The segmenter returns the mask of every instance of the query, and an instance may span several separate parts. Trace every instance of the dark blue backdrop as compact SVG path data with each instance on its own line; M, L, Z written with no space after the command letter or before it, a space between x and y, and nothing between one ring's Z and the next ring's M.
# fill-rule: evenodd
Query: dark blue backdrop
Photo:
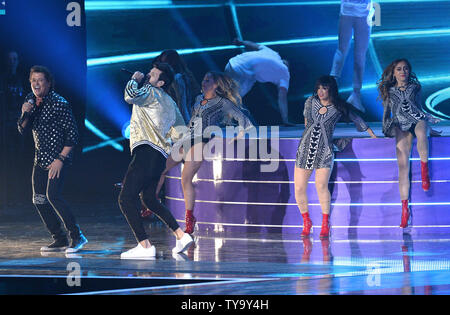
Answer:
M19 55L22 66L27 72L32 65L43 65L49 68L54 75L56 83L56 90L67 99L71 104L79 126L82 132L84 127L84 121L86 97L86 33L84 7L84 1L42 0L37 1L17 0L6 0L6 14L0 16L1 57L4 57L8 51L15 50ZM71 11L65 10L69 2L77 2L81 9L81 26L68 26L66 20ZM4 69L4 58L2 59L2 69Z

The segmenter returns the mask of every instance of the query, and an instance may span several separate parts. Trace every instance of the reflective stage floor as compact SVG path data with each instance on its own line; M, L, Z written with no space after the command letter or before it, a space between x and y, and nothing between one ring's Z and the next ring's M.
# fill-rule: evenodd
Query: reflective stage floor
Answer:
M283 234L260 232L240 234L221 234L204 232L196 237L196 247L188 250L185 255L172 256L171 250L175 243L175 239L167 228L158 222L147 221L148 231L157 250L157 258L151 261L118 259L121 252L135 246L132 234L116 205L73 205L81 227L90 242L78 253L67 256L63 253L42 255L38 249L51 241L31 204L4 209L0 214L0 294L143 294L176 295L277 295L320 294L392 295L411 294L450 294L450 238L448 234L428 233L415 233L414 227L409 234L393 233L382 237L358 236L358 230L350 231L346 236L338 235L329 241L322 241L318 239L301 240L299 234Z

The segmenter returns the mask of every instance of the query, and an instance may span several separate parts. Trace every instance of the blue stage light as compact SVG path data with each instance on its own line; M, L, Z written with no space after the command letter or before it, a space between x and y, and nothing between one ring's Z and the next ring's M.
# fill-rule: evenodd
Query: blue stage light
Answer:
M450 29L446 28L442 29L436 29L414 30L392 31L377 32L371 34L371 38L386 38L395 37L393 38L400 37L402 38L407 37L415 37L438 36L446 36L450 35Z
M123 55L107 57L93 58L89 58L87 61L87 66L89 67L102 65L109 64L121 63L140 60L152 59L158 56L162 51L158 51L156 52L141 53L133 54Z
M443 113L442 112L435 109L436 106L446 100L450 99L450 88L446 88L446 89L441 90L434 93L427 98L425 104L428 109L434 114L438 116L443 118L450 119L450 116ZM450 80L450 75L449 78Z
M114 147L115 144L117 144L117 142L125 140L125 138L124 137L120 137L118 138L117 138L109 140L99 143L99 144L87 147L84 147L82 151L84 153L98 149L106 146L111 145ZM121 150L117 149L120 151L123 151L123 147Z
M253 3L244 3L234 4L238 7L252 7L273 6L312 6L335 5L340 5L342 1L298 1L286 2L278 1L280 2L275 2ZM377 0L372 2L381 3L410 3L431 2L446 2L449 0Z
M218 7L223 5L219 3L215 4L173 4L171 0L132 0L126 1L124 0L98 1L85 0L85 10L88 11L113 10L126 10L149 9L174 8L195 8ZM340 1L306 1L284 2L280 1L278 2L248 3L234 3L233 5L237 7L252 7L275 6L313 6L336 5L340 5ZM436 2L446 2L446 0L379 0L374 2L382 4L383 3L405 3Z
M95 135L108 142L107 145L110 145L116 149L120 151L122 151L124 150L122 146L116 142L119 140L112 139L101 131L89 121L86 118L85 120L85 124L86 128L95 134ZM83 148L83 152L87 152L84 150Z
M144 9L153 7L158 6L168 6L172 5L172 0L145 0L131 1L133 0L127 1L90 1L86 0L85 3L85 11L109 10L113 10L136 9Z
M103 65L110 64L122 63L135 61L152 59L160 55L162 51L158 51L156 52L140 53L115 56L107 57L93 58L87 59L87 66L90 67ZM223 46L207 47L202 48L184 49L177 49L177 51L180 55L184 55L188 54L208 52L223 50L234 49L237 47L234 45L227 45Z
M130 137L130 121L129 121L125 123L122 128L122 134L124 138L129 139Z
M170 1L145 1L141 0L137 1L95 1L85 0L86 11L103 10L150 9L161 8L214 7L221 6L217 4L197 5L175 5ZM450 36L450 28L444 28L442 29L419 29L392 31L373 32L370 38L379 40L411 37ZM94 58L87 59L87 66L92 67L104 65L130 62L153 59L161 53L161 51ZM341 1L300 1L296 2L247 3L236 3L232 2L228 3L232 9L232 15L237 34L241 33L240 32L237 15L236 16L235 7L256 6L325 5L339 5ZM260 44L269 46L288 45L329 42L337 42L338 36L322 36L320 37L301 38L286 40L282 40L262 42ZM426 106L433 113L442 118L449 118L445 115L435 109L436 105L447 98L442 98L449 92L445 89L430 96L426 102ZM178 53L181 55L236 49L236 45L226 45L222 46L207 47L188 49L177 49ZM371 41L369 52L377 74L380 77L382 69L378 57ZM424 77L419 75L420 81L424 83L431 82L450 81L450 76L434 76ZM120 123L118 126L122 125L122 134L125 138L129 138L129 122L122 123L130 117L126 115L115 115L120 117ZM427 2L432 0L416 0L412 1L390 0L381 0L377 3ZM363 86L364 89L376 89L376 84L371 83ZM352 91L352 87L348 87L340 89L341 92L348 92ZM311 95L305 95L306 98Z
M119 131L120 131L124 123L129 121L131 113L129 105L123 100L123 87L117 87L117 85L113 78L107 73L100 71L94 71L88 70L87 77L87 87L88 105L91 109L86 118L94 117L100 115L106 119ZM91 118L90 121L95 123Z
M213 7L218 7L222 4L212 4L194 5L196 4L186 5L181 4L179 5L174 5L171 0L132 0L126 1L122 0L110 1L92 1L86 0L85 3L85 11L125 10L135 10L150 9L173 8L190 8Z
M122 63L150 59L154 58L159 55L162 51L150 52L95 58L91 58L87 60L87 66L90 67L108 64ZM400 38L413 37L442 36L446 36L450 35L450 31L449 27L444 29L422 30L392 31L389 31L374 33L371 36L372 39L393 38L402 37ZM268 46L289 45L298 44L319 43L333 41L337 41L339 36L323 36L319 37L300 38L294 39L262 42L259 44ZM233 49L238 48L234 45L225 45L223 46L218 46L198 48L188 49L177 49L177 52L181 55L191 54Z

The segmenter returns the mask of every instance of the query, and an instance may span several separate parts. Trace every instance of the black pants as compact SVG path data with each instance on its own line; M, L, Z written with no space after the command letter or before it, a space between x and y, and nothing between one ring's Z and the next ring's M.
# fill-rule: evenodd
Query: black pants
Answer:
M121 192L119 196L119 205L121 210L128 222L138 242L148 239L140 213L139 195L142 191L142 201L146 207L159 217L173 231L177 230L179 226L169 209L159 202L156 197L156 188L161 175L165 168L166 159L161 153L149 145L140 145L133 150L132 158L125 176Z
M58 178L48 179L48 170L44 169L37 165L34 164L32 176L33 202L43 222L55 240L58 239L66 238L66 234L61 227L61 219L65 227L69 232L71 238L76 238L80 236L80 231L75 219L67 203L62 197L62 191L64 180L67 170L66 166L63 167Z

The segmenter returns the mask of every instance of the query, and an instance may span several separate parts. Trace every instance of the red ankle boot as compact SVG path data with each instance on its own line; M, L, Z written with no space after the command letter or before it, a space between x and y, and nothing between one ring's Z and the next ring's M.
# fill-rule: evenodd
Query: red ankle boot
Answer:
M400 227L403 228L409 227L408 226L408 225L410 221L410 215L411 215L408 203L408 200L402 200L402 214Z
M186 226L185 233L192 234L194 231L195 226L196 222L196 218L193 215L193 210L186 210L185 219L185 224Z
M309 237L309 236L312 231L312 222L309 216L309 213L307 212L302 214L303 220L303 230L301 234L301 236L302 238Z
M330 232L329 218L329 214L323 214L322 226L321 227L320 238L329 238Z
M421 171L422 183L422 187L424 191L428 191L430 187L430 180L429 175L428 162L422 162L421 160Z

